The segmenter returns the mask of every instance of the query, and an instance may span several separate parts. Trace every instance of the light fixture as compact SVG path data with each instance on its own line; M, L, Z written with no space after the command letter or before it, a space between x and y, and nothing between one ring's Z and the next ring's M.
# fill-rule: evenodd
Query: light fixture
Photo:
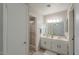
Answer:
M62 22L62 19L61 18L58 18L54 19L49 19L48 18L47 23L57 23Z
M52 20L47 20L47 23L52 23L54 21Z

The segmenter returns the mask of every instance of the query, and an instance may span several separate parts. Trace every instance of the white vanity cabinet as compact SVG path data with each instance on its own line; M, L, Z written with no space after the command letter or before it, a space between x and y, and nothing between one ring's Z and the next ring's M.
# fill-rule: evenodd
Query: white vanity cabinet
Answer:
M40 43L41 48L43 48L53 52L55 52L59 54L68 54L68 41L58 40L53 39L41 38L41 45Z

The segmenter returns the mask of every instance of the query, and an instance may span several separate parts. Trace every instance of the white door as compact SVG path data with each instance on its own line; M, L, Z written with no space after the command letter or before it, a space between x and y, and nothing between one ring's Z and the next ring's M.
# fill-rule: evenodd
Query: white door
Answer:
M7 4L7 8L6 6L7 10L7 32L6 43L6 47L7 51L6 49L7 54L12 55L23 55L28 53L28 38L27 34L28 32L27 31L28 27L27 29L28 25L27 26L28 22L27 24L28 20L28 9L27 5L23 4Z

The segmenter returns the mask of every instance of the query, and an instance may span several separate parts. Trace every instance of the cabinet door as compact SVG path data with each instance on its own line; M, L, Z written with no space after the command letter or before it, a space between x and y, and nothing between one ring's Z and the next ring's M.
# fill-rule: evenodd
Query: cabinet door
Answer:
M45 38L41 39L41 47L45 49L50 50L51 48L51 40L49 39L43 39Z
M57 52L61 54L67 54L68 53L67 49L68 51L67 42L63 41L58 41L57 44Z
M53 40L49 39L46 39L46 48L47 50L51 50L51 41Z
M41 41L39 42L41 42L40 47L46 49L46 39L42 38L41 37Z
M51 43L51 51L57 52L57 40L52 40Z

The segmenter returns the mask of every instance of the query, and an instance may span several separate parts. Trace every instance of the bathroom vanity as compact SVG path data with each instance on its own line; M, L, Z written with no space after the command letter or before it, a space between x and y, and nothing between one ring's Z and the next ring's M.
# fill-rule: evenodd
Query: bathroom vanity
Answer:
M40 44L41 48L43 48L52 52L56 52L58 54L68 54L69 52L68 53L68 49L69 45L68 47L68 41L65 37L61 36L62 37L58 36L53 36L53 38L44 36L41 36L41 40Z

